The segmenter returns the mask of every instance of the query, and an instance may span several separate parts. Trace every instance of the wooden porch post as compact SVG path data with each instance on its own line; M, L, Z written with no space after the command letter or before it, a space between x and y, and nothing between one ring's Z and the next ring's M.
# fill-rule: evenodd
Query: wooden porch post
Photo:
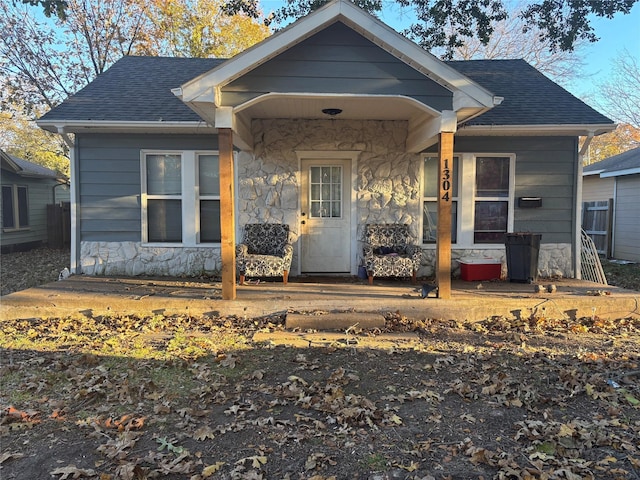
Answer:
M440 132L439 137L439 148L438 153L439 163L438 174L439 172L438 203L437 239L436 246L436 280L438 287L438 298L451 299L451 221L453 169L453 142L454 132Z
M236 296L236 285L235 230L234 167L232 130L228 128L218 128L219 148L220 192L220 215L221 237L222 283L222 299L227 300L234 300Z

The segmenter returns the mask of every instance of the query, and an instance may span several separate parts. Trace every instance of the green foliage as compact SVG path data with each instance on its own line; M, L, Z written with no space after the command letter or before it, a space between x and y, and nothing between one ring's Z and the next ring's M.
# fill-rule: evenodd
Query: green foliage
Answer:
M48 17L54 15L62 19L66 19L66 8L68 7L68 3L64 0L22 0L22 4L28 4L34 6L40 5L43 9L44 14Z
M404 33L426 49L445 47L448 57L452 57L454 48L461 46L468 38L476 38L486 45L491 37L496 22L503 20L508 16L506 7L510 4L505 0L395 0L399 6L410 11L408 15L415 16L416 22ZM611 18L617 13L630 13L632 6L639 0L611 0L603 1L581 0L532 0L521 14L525 22L524 30L539 28L541 40L548 41L552 50L572 51L579 40L598 41L590 22L595 17ZM287 0L284 6L275 11L266 23L282 24L286 21L297 19L323 6L328 0ZM225 10L230 13L241 12L254 16L258 8L258 0L228 0L225 5ZM382 2L378 0L357 0L353 2L372 14L380 13L382 9Z
M530 24L538 27L542 32L542 38L551 40L553 48L564 50L571 50L578 39L585 39L592 43L598 40L590 23L590 16L612 18L617 13L628 14L637 0L608 0L604 1L582 0L544 0L532 4L521 14Z
M50 169L67 178L70 176L70 165L67 157L68 149L60 137L49 132L43 130L16 109L13 113L5 112L0 112L0 147L8 153L15 156Z

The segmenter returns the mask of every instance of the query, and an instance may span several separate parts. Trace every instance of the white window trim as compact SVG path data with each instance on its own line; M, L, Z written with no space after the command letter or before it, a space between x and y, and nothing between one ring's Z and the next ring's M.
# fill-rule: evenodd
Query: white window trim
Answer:
M429 197L424 196L424 169L426 158L438 158L438 154L426 154L422 156L420 167L420 188L421 196L419 220L419 228L420 244L421 248L431 249L435 249L437 242L429 243L424 243L424 202L438 202L438 195ZM461 210L462 206L461 199L461 185L462 155L454 153L453 158L458 158L458 169L457 173L458 177L457 181L458 181L457 189L458 195L450 197L452 202L457 202L457 219L456 226L457 236L456 234L457 241L451 244L456 247L460 244L461 222Z
M198 170L198 164L197 159L199 155L219 155L219 151L215 150L141 150L140 155L141 181L141 242L144 247L219 247L221 242L212 242L200 243L200 213L199 204L200 200L219 200L221 196L207 195L200 197L199 193ZM182 219L182 242L148 242L148 216L147 203L148 199L176 199L181 200ZM179 155L181 159L181 195L151 195L147 193L146 159L148 155Z
M515 153L478 152L470 153L458 153L454 151L453 157L458 157L458 196L451 199L458 202L457 229L457 243L451 245L457 249L492 250L504 247L504 243L474 243L475 204L476 198L475 191L476 157L505 157L510 159L509 168L509 195L505 197L496 197L496 200L508 202L507 232L512 232L514 223L515 173L516 157ZM422 195L421 199L419 216L420 246L424 249L435 249L437 244L429 243L423 243L423 209L424 201L433 201L431 197L426 197ZM427 154L422 156L420 170L420 182L421 194L424 194L424 162L426 158L437 156L437 154ZM484 200L491 201L494 197L480 197Z
M14 227L3 227L1 231L9 233L9 232L24 231L30 230L29 199L29 189L28 185L10 184L5 184L1 187L10 187L12 192L12 207L14 219ZM22 226L20 223L20 213L18 192L19 188L26 188L26 203L27 225Z
M508 201L506 233L513 231L514 219L515 178L515 154L503 153L493 153L477 153L471 154L470 169L472 173L471 177L471 181L462 183L471 190L469 197L471 200L468 211L470 217L470 227L467 232L472 237L468 240L474 249L496 249L504 246L504 243L474 243L475 207L476 201ZM496 157L509 158L509 188L507 197L477 197L475 188L476 182L476 159L479 157Z

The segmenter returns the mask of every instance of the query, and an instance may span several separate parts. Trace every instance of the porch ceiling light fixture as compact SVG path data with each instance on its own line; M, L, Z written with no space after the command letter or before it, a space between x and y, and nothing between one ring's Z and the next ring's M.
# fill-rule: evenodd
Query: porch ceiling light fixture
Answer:
M336 108L324 108L326 109L322 109L322 113L333 117L341 113L342 113L342 109Z

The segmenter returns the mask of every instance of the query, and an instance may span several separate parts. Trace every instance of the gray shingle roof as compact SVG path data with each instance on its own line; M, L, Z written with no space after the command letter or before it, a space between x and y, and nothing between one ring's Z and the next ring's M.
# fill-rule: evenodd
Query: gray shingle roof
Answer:
M467 123L469 125L563 125L613 124L612 120L601 114L552 81L525 61L518 59L514 60L486 60L452 61L446 63L498 96L504 97L504 101L498 106Z
M583 170L584 175L592 172L605 173L615 172L633 169L640 169L640 147L639 147L605 159L587 166Z
M170 91L225 61L218 59L153 57L124 57L83 89L43 116L40 120L51 121L200 121L199 117ZM566 125L612 124L612 121L569 93L522 60L474 60L446 62L451 66L496 95L504 97L502 104L467 123L467 125Z
M18 175L26 177L51 178L57 179L63 177L55 171L40 165L36 164L15 156L9 154L0 149L0 155L9 160L18 167L15 169L9 162L7 165L12 172Z
M212 69L224 61L220 59L162 57L141 57L127 56L119 60L91 83L46 114L40 120L55 121L140 121L144 122L165 121L201 121L200 117L172 93L171 89L176 88L197 76Z

